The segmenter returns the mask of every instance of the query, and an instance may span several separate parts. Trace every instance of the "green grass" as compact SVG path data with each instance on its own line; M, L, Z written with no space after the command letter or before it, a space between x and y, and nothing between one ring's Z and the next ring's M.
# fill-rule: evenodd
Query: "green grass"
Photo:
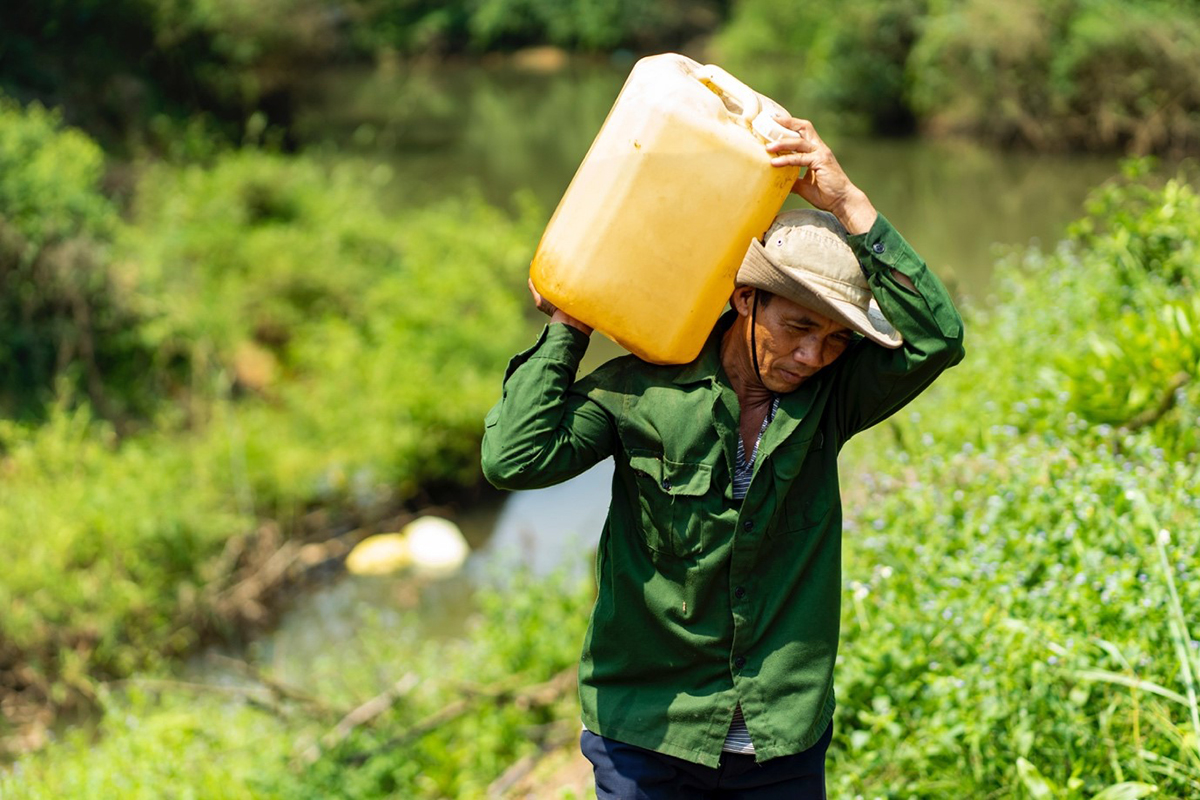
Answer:
M438 642L427 638L413 613L367 615L354 642L331 650L306 666L302 689L320 698L326 710L278 699L262 686L243 681L246 692L231 693L227 684L205 690L138 679L102 695L105 713L98 732L75 731L38 755L25 757L0 776L0 795L11 800L72 797L129 798L483 797L487 786L512 762L535 751L552 726L573 728L575 694L570 687L548 705L528 707L510 698L479 696L464 713L406 745L391 740L450 704L497 687L513 689L539 684L574 664L582 638L590 586L553 580L524 582L525 590L515 597L488 590L480 592L462 638ZM403 685L402 697L375 724L363 725L311 763L304 754L335 727L342 714L399 682Z

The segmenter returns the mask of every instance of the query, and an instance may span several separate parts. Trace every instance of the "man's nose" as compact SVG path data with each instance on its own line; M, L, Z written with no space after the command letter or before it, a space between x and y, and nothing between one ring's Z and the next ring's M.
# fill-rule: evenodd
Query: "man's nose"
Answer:
M793 357L797 362L815 370L823 368L828 362L828 348L823 338L805 338L793 353Z

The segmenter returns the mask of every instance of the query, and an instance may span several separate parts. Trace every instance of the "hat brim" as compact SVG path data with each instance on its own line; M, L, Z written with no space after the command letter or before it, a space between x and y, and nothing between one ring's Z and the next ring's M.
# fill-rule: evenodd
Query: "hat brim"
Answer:
M884 347L895 349L903 344L903 337L886 318L873 298L866 310L851 302L825 296L816 284L807 279L803 269L781 267L772 261L761 242L756 239L751 242L735 281L741 285L749 285L775 294L838 321Z

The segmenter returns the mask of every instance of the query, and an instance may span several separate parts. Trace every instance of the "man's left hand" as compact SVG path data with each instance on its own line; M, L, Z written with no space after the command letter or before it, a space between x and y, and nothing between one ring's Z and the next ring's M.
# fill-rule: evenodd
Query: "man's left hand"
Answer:
M866 233L874 223L877 213L867 196L851 182L830 149L821 139L810 121L780 115L775 121L796 133L797 137L788 137L767 146L767 150L774 155L770 163L775 166L799 166L807 169L796 181L792 190L818 209L832 212L851 234Z

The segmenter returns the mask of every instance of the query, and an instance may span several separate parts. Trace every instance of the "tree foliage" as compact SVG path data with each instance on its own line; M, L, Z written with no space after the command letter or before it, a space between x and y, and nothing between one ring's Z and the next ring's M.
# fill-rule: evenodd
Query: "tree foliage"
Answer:
M836 15L814 10L794 10L777 0L749 0L737 7L728 27L718 37L719 50L734 64L764 71L785 72L808 87L810 95L861 120L866 127L881 133L907 133L914 121L927 130L966 134L1004 145L1015 144L1046 150L1072 149L1142 153L1193 151L1200 143L1200 19L1193 3L1170 0L1022 0L1001 4L979 0L913 0L902 3L862 0L843 3Z

